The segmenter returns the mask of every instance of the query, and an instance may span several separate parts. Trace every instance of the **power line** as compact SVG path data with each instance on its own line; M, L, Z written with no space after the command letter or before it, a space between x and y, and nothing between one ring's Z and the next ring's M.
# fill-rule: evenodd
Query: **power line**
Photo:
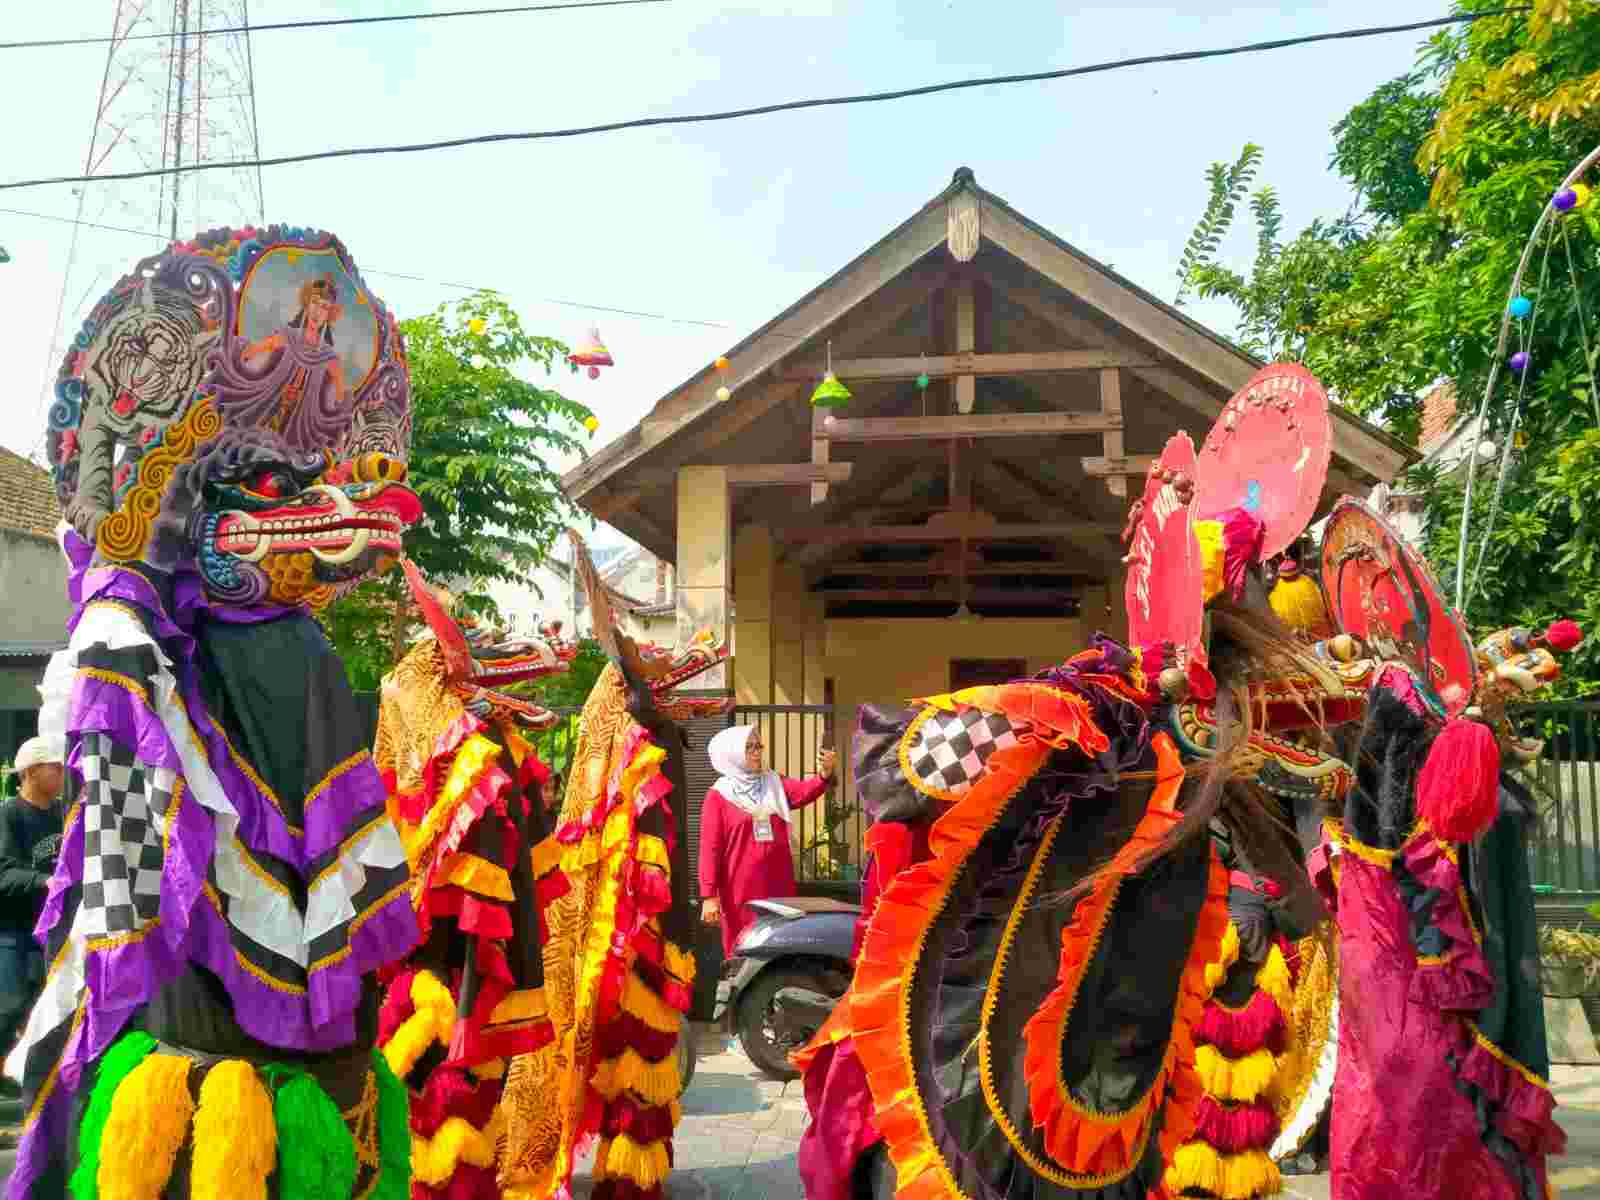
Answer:
M1267 51L1336 40L1348 40L1474 22L1488 17L1530 11L1532 6L1522 5L1395 25L1372 27L1247 44L1242 46L1134 57L1073 68L961 80L890 91L785 102L710 113L635 119L546 131L478 135L425 143L328 150L249 161L196 163L183 168L181 172L288 165L320 160L418 152L506 142L563 139L632 129L717 122L805 109L882 102L986 86L1043 81L1094 74L1135 66L1192 61ZM0 184L0 191L48 185L145 178L180 173L175 167L89 176L40 178Z
M712 329L729 330L732 326L726 323L546 297L524 296L527 302L544 304ZM158 232L83 220L58 215L0 207L0 213L147 238L170 245L170 238ZM373 268L361 268L361 274L400 279L469 292L486 291L501 295L513 295L504 290L487 286L440 280L412 274Z
M276 31L481 16L523 14L527 13L667 3L672 0L567 0L569 2L487 8L341 18L334 18L252 25L247 22L243 26L200 30L202 36L242 33L256 33ZM178 35L170 33L149 33L133 35L35 40L0 44L0 50L48 48L160 39L173 40Z

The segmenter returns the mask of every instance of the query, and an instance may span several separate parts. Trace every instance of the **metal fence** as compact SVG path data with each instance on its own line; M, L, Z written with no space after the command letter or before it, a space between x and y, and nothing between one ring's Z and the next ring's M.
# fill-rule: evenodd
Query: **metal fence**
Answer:
M820 885L816 890L853 892L860 886L865 818L844 781L850 756L850 722L838 708L821 705L738 705L727 718L730 725L752 724L761 730L769 766L783 776L798 779L815 775L819 750L830 747L837 752L838 762L833 784L820 799L798 812L791 823L797 882Z
M1513 715L1521 734L1546 741L1540 757L1526 774L1532 782L1539 815L1529 841L1530 870L1537 889L1547 895L1600 893L1600 699L1527 705L1514 710Z

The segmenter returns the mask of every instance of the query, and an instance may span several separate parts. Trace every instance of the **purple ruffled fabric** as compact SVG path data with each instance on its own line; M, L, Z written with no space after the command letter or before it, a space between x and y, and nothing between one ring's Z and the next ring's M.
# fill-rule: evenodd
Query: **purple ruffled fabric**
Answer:
M194 964L212 971L227 988L241 1026L250 1036L288 1051L328 1053L352 1042L363 977L404 956L419 936L415 916L404 888L384 898L351 926L346 947L312 967L303 991L269 985L245 965L228 924L204 886L214 851L214 817L185 785L174 804L161 885L161 919L141 939L87 952L84 969L88 1001L61 1054L53 1083L24 1134L7 1190L10 1200L25 1200L44 1168L51 1148L65 1140L70 1110L91 1066L160 987ZM176 578L169 611L153 584L132 570L90 566L88 545L70 530L62 538L71 569L69 592L77 607L68 628L75 628L90 600L115 600L136 605L147 613L151 630L176 667L180 700L214 773L240 818L239 840L251 852L273 856L301 871L358 833L356 815L384 805L386 790L370 758L359 759L328 782L307 814L303 839L294 835L276 804L239 765L200 700L193 628L198 617L241 622L273 619L291 610L232 610L211 605L192 571ZM142 697L112 682L80 674L68 703L67 728L74 734L100 732L135 752L148 766L168 768L183 778L182 761L164 725ZM35 935L44 944L63 919L67 892L84 877L82 820L69 828ZM81 748L74 746L67 766L80 774Z

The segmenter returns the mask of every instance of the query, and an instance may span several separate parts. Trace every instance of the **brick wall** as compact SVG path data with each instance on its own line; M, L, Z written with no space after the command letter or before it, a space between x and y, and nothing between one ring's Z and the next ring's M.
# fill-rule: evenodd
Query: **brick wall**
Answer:
M1419 445L1424 454L1450 433L1457 416L1457 395L1454 383L1448 381L1438 385L1423 398Z

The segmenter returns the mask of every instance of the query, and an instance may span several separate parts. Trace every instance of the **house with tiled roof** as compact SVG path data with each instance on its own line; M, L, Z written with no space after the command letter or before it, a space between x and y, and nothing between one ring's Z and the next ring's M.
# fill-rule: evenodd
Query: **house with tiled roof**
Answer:
M69 612L66 563L54 533L62 517L49 471L21 456L0 447L0 762L8 762L19 742L35 733L39 700L37 687L50 654L64 646Z

